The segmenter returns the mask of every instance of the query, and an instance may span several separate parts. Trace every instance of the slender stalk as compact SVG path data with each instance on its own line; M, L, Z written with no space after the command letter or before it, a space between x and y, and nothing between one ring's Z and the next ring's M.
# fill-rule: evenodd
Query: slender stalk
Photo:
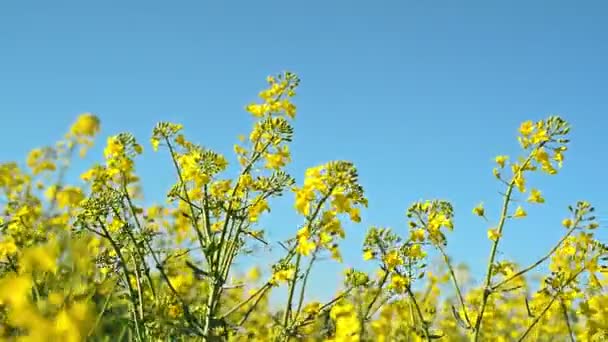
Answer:
M493 242L488 263L484 285L484 291L481 304L476 322L474 328L473 342L477 342L480 335L480 331L486 306L489 298L492 292L491 286L493 267L498 247L507 217L508 217L508 210L515 183L515 174L509 183L505 194L498 226L498 236L494 242ZM530 161L534 153L530 153L530 154L525 161L520 167L517 172L523 172L523 171ZM540 144L538 148L542 147L544 144Z
M498 247L500 240L500 236L502 233L507 216L508 207L514 186L514 181L512 180L508 187L506 194L498 227L498 238L493 242L488 263L484 285L484 291L482 301L474 328L474 336L473 340L477 342L479 338L480 330L485 310L489 297L491 294L490 286L493 270L492 270Z
M410 286L408 285L406 288L406 290L410 299L416 310L416 312L420 320L423 330L424 335L427 342L430 341L430 336L427 323L425 320L420 307L415 297L415 295L412 291Z
M186 183L184 181L179 164L176 158L176 154L174 149L168 138L169 137L165 137L166 142L175 168L186 199L190 209L192 223L201 247L203 248L206 246L205 242L205 238L209 241L210 235L210 231L205 231L206 235L204 237L199 227L196 214L192 202L189 197Z
M283 324L284 328L288 327L292 307L292 303L296 285L299 271L299 267L301 262L302 255L298 253L296 257L295 269L293 278L290 283L287 302L287 307L284 313Z
M492 290L496 290L507 283L521 276L537 267L551 257L560 247L567 238L573 233L581 219L577 219L571 228L567 232L556 244L550 251L534 263L500 282L492 287Z
M140 249L133 233L128 229L124 229L124 230L131 241L136 252L144 269L144 271L152 296L156 299L156 292L154 288L154 284L148 268L146 262L144 255ZM123 192L122 196L127 200L128 207L139 231L143 233L143 229L137 216L135 210L134 205L128 193L127 189L126 184L123 184ZM117 209L112 208L116 216L121 217ZM122 203L123 209L127 210L124 207L124 203Z
M340 300L347 296L354 289L351 287L339 295L334 298L330 301L319 308L318 313L322 312L330 307ZM307 325L313 323L316 316L315 314L309 314L309 316L305 319L298 323L293 326L292 330L296 331L299 328Z
M368 304L361 315L360 330L359 334L361 338L364 338L365 332L365 324L370 317L370 312L373 306L379 298L382 291L381 291L389 276L389 272L385 272L379 283L377 290L372 299Z
M565 322L568 330L569 336L571 342L574 342L575 340L568 313L568 309L563 301L563 300L560 299L560 304Z
M222 274L221 263L222 257L226 257L226 252L225 243L228 230L228 226L232 218L234 198L239 186L238 179L243 175L249 172L254 163L258 160L271 143L267 142L259 152L254 151L252 158L244 169L242 170L235 184L229 197L229 202L224 219L224 223L219 241L213 254L210 259L210 265L214 280L210 285L210 295L208 298L207 307L208 311L205 317L205 321L203 329L204 339L206 340L211 328L211 321L216 313L223 284ZM227 236L233 235L232 233ZM229 268L230 264L226 267Z
M253 294L247 298L248 299L242 301L223 314L221 315L220 319L226 318L227 317L248 303L254 298L261 294L262 294L263 297L263 292L264 292L270 288L270 283L267 283L264 285Z
M551 308L554 303L559 297L563 291L565 287L577 278L586 268L582 268L578 271L566 281L552 298L550 302L546 305L542 312L538 315L532 323L524 332L517 341L523 341L536 325L542 318L547 311ZM572 338L572 333L571 336Z
M371 301L368 304L365 310L364 311L363 317L363 321L368 321L366 320L370 318L368 316L373 306L380 296L382 288L386 282L388 278L389 274L389 272L384 272L384 274L379 283L378 290L375 294Z
M141 321L144 322L144 298L141 283L141 279L137 262L134 256L132 254L132 258L134 266L134 275L136 280L136 284L138 297L138 302L139 316Z
M316 254L317 256L318 247L313 253L313 254L306 268L306 269L300 290L298 305L296 311L296 317L300 315L305 295L306 288L310 273L313 265L316 260Z
M135 328L138 340L144 341L140 330L140 320L138 316L136 311L135 298L136 298L135 291L130 281L130 272L127 267L127 262L120 248L116 242L111 236L109 232L101 220L98 218L98 222L105 235L104 237L109 241L114 251L119 258L121 267L123 271L126 283L130 294L131 300L132 313L134 320Z
M289 293L288 298L286 305L286 309L284 313L283 322L283 328L287 330L287 328L292 307L292 302L298 275L302 255L298 253L296 259L296 263L295 267L294 276L289 288L288 293ZM323 196L317 205L312 215L307 218L307 225L311 225L317 217L321 209L327 200L331 195L334 189L333 187L328 190L327 194ZM298 241L296 241L293 251L295 251L295 247L298 245Z
M87 335L87 337L94 333L94 332L97 328L109 304L115 289L118 285L118 281L116 282L115 282L110 292L105 300L103 305L98 315L94 324L90 329Z
M443 258L445 263L448 268L452 281L454 287L465 318L467 324L467 328L470 328L472 325L468 315L466 307L462 293L455 274L454 270L452 266L449 258L444 249L441 245L437 244L437 246Z
M154 251L150 243L147 239L143 240L145 246L148 250L152 258L157 269L160 273L163 279L167 284L169 288L176 298L181 302L184 313L188 319L188 323L197 329L201 329L197 319L192 315L187 304L179 294L175 288L172 284L165 270L158 257ZM127 192L125 195L127 199L128 204L132 212L137 225L141 230L141 226L137 217L135 214L135 207Z
M262 299L264 298L265 294L266 293L262 293L262 294L258 296L251 306L243 316L239 322L238 323L239 326L243 325L247 320L253 311L257 306Z

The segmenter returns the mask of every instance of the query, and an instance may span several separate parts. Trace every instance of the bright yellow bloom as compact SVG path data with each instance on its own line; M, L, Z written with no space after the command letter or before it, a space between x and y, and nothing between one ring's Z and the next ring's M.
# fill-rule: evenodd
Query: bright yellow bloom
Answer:
M391 288L395 290L395 291L399 293L403 293L407 290L406 289L410 282L408 278L400 276L400 275L395 274L391 276Z
M5 257L10 256L17 253L18 250L14 240L12 236L7 236L2 240L4 241L0 241L0 260L3 260Z
M315 249L316 245L314 242L310 241L310 232L306 226L298 231L297 235L298 239L298 243L296 247L296 252L304 256L307 256Z
M411 239L416 242L420 242L424 241L425 235L425 231L422 229L415 229L410 232Z
M365 250L363 254L363 260L367 261L373 259L374 257L374 255L372 251L370 250Z
M495 158L495 162L502 168L504 168L505 164L508 159L508 156L504 155L500 155Z
M483 206L483 203L479 203L473 210L473 213L478 216L483 217L485 214L485 210Z
M548 141L549 139L548 133L546 129L539 129L532 137L532 143L535 144L539 144Z
M261 275L260 272L260 268L256 266L250 269L247 274L247 278L252 281L258 281Z
M568 218L562 221L562 225L567 228L571 228L573 225L574 224L572 220Z
M415 244L411 246L407 252L407 255L411 258L423 258L426 254L422 249L420 244Z
M535 151L534 156L535 160L540 163L548 163L549 161L549 156L545 149L541 148Z
M38 270L44 272L49 272L54 273L58 270L57 251L54 245L49 243L50 244L27 248L23 254L21 266L24 271Z
M535 127L534 123L531 121L528 121L524 122L520 125L519 132L524 136L528 136L531 134Z
M321 303L317 301L307 304L303 309L303 312L310 316L314 316L314 315L318 314L321 307Z
M360 211L360 209L356 207L352 207L349 211L349 216L351 220L352 221L357 223L361 222Z
M94 115L90 113L84 113L78 117L76 121L72 126L69 132L76 136L84 136L93 137L99 132L100 128L100 122L99 118Z
M403 264L403 260L396 251L391 251L384 256L384 262L389 270L393 270L394 269L398 266L402 264Z
M256 117L262 117L269 108L266 106L258 104L251 104L246 107L246 111L250 113Z
M118 232L121 228L122 229L125 224L125 222L119 219L117 219L115 218L107 227L108 231L112 233Z
M254 204L253 204L249 207L248 212L249 220L252 222L257 222L260 215L265 211L269 211L270 209L266 200L264 199L257 199Z
M158 151L158 149L160 142L159 140L155 138L151 138L150 141L151 144L154 152Z
M542 196L540 191L536 189L532 189L528 198L528 201L532 203L544 203L545 201L543 197Z
M104 150L104 156L107 158L114 156L114 157L120 155L124 152L124 146L117 137L113 136L107 138L107 145L105 149Z
M522 172L518 172L515 176L513 181L515 186L517 187L519 191L523 193L524 192L526 191L525 184L526 184L525 179Z
M527 214L524 209L520 206L518 206L514 214L513 215L514 218L522 218L527 216Z
M274 284L278 284L283 282L287 282L287 281L292 279L295 273L295 269L293 268L289 268L284 270L280 270L274 273L272 277L272 281Z
M493 241L497 241L501 236L501 233L499 233L498 229L494 228L493 229L489 229L487 233L488 238Z

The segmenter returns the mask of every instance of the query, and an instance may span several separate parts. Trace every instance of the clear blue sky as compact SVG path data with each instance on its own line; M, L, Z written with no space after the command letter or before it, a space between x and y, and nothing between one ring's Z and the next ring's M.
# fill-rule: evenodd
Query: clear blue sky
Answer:
M526 264L546 251L562 232L559 222L567 214L566 206L582 198L590 200L606 218L608 214L607 154L608 66L608 8L605 1L333 1L1 1L0 2L0 116L2 126L0 160L22 160L30 148L54 142L80 112L90 111L99 114L103 122L102 138L120 131L130 131L147 144L153 125L160 120L183 122L191 139L230 154L236 135L247 132L252 121L242 109L264 85L264 76L288 69L299 74L303 81L296 101L299 107L293 151L294 163L288 168L300 182L305 168L335 158L355 161L370 201L361 225L349 226L349 237L343 248L347 265L361 265L359 248L367 225L385 225L405 233L404 211L412 201L423 198L444 198L452 201L456 210L456 231L450 238L449 253L472 266L478 278L489 250L485 224L471 215L471 207L484 200L492 217L497 217L500 187L491 174L494 155L519 151L515 138L519 122L560 113L573 124L572 143L561 175L535 177L530 184L543 190L548 201L545 206L528 207L529 219L507 226L502 252ZM159 200L173 180L166 154L147 154L139 165L148 201ZM266 221L273 238L283 237L300 223L291 209L292 194L277 202L272 218ZM340 266L325 263L317 269L315 294L326 297L334 290ZM99 148L88 161L102 157Z

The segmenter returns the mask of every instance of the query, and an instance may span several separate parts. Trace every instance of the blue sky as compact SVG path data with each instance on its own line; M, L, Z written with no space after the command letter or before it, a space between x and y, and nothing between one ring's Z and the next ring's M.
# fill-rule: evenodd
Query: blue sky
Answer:
M450 238L449 252L455 259L469 264L478 279L490 248L486 235L487 225L471 215L471 208L483 200L491 217L497 218L500 186L491 175L494 155L518 152L515 136L520 122L559 113L572 123L572 143L562 172L556 176L533 177L530 184L543 190L548 202L542 206L527 206L530 218L507 225L502 253L525 264L546 252L562 233L559 223L567 214L566 206L582 198L593 202L602 217L608 217L606 170L608 89L607 4L602 1L513 1L509 2L463 1L307 1L297 2L273 1L1 1L0 5L0 115L2 126L0 160L22 160L29 149L56 141L80 112L96 112L103 121L102 141L110 134L129 130L146 143L157 120L183 122L188 138L230 155L236 135L248 132L251 120L243 109L264 85L264 77L287 69L298 73L302 80L297 102L299 110L290 172L301 182L304 168L337 158L355 161L370 202L360 225L348 225L349 237L343 246L346 265L361 266L360 247L366 226L373 225L389 226L405 234L405 209L417 199L440 198L452 201L456 210L456 229ZM173 181L166 154L146 154L138 166L144 181L145 193L149 201L159 200ZM284 237L301 223L291 209L292 194L276 202L272 217L265 222L273 239ZM335 290L341 267L327 263L318 267L313 295L325 298ZM101 157L99 148L86 163Z

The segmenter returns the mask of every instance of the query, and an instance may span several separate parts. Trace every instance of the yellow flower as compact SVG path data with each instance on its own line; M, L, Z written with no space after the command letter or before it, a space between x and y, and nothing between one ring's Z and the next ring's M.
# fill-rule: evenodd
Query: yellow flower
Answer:
M543 129L539 129L532 137L532 143L537 144L539 144L545 142L549 140L549 138L547 130Z
M255 203L250 206L248 210L249 218L250 222L257 222L260 215L265 211L269 211L270 209L266 200L264 199L256 199Z
M331 254L331 258L336 261L340 263L343 261L341 253L337 245L335 245L331 247L330 246L329 250Z
M17 253L18 250L13 238L10 236L6 236L3 241L0 241L0 260L4 259L6 257Z
M489 229L487 233L488 238L493 241L497 241L501 236L501 235L498 230L499 229L492 228L494 229Z
M410 232L411 239L414 241L419 242L420 242L424 241L425 235L425 231L422 229L415 229Z
M347 196L341 193L337 193L332 200L332 204L334 208L337 212L342 213L350 211L351 207L350 200Z
M514 214L513 215L514 218L522 218L527 216L527 214L521 206L518 206Z
M574 224L572 220L568 218L562 221L562 225L567 228L571 228L573 225Z
M311 202L315 198L315 194L313 189L309 187L304 187L300 189L296 189L295 194L296 199L295 200L295 207L298 212L306 217L308 215L310 210Z
M485 215L485 211L483 205L483 203L481 203L473 209L473 213L478 216L483 217Z
M68 186L56 193L56 198L57 204L59 208L72 207L78 205L80 201L84 199L84 195L80 188Z
M280 270L274 273L272 277L272 282L276 284L278 283L285 282L286 282L294 277L295 272L294 268L289 268L284 270Z
M421 258L425 256L426 255L425 253L422 249L420 244L415 244L411 246L407 252L407 255L412 258Z
M316 247L315 243L309 240L308 239L308 238L304 236L300 236L298 239L298 244L296 248L296 252L304 256L308 256L315 248Z
M58 270L57 257L57 251L52 244L45 245L28 248L23 254L21 266L25 272L26 271L39 270L43 272L49 272L54 273Z
M276 153L266 153L264 156L266 160L266 168L273 169L277 170L286 165L290 160L290 154L289 149L287 145L278 148Z
M287 115L291 118L295 118L296 112L296 106L288 100L287 101L286 99L281 101L281 106Z
M525 179L522 172L516 172L515 176L513 180L514 184L518 189L522 193L526 191L525 186Z
M389 270L392 270L403 263L403 261L401 257L396 251L391 251L384 256L384 262Z
M524 122L520 125L519 132L524 136L528 136L531 134L535 127L534 123L531 121L528 121Z
M312 316L318 314L321 307L321 303L317 301L313 302L312 302L306 305L303 310L307 315Z
M361 222L360 211L360 209L355 207L354 207L349 210L349 216L351 220L352 221L357 223Z
M391 288L395 290L396 292L400 293L404 293L406 289L410 282L409 279L396 274L393 274L391 278Z
M160 142L159 140L155 138L151 138L150 141L151 144L154 152L158 151L158 149Z
M563 161L564 160L563 153L562 154L561 150L557 150L559 151L556 151L553 157L553 161L554 160L557 162L559 167L562 167Z
M265 106L258 104L251 104L246 107L246 111L250 113L256 117L261 117L264 115L267 108L265 108Z
M374 255L372 251L370 250L365 250L363 254L363 260L367 261L373 259L374 257Z
M255 282L255 281L259 280L260 276L261 276L259 267L255 266L256 267L253 267L248 271L247 276L248 279Z
M107 138L107 145L105 149L104 150L104 155L106 158L110 158L112 156L116 157L117 156L121 155L124 151L124 147L120 140L116 137L112 136Z
M544 203L545 201L543 197L542 196L540 191L536 189L532 189L528 198L528 201L532 203Z
M508 156L504 155L500 155L495 158L495 162L502 168L504 168L505 164L508 159Z
M109 232L114 233L119 231L125 224L125 222L119 219L114 219L108 226L107 228Z
M549 161L549 156L545 149L541 148L539 149L537 149L534 153L534 157L537 162L542 163L548 163Z
M78 117L76 121L72 126L69 132L76 136L87 136L92 137L98 133L100 129L100 120L94 115L90 113L84 113Z

